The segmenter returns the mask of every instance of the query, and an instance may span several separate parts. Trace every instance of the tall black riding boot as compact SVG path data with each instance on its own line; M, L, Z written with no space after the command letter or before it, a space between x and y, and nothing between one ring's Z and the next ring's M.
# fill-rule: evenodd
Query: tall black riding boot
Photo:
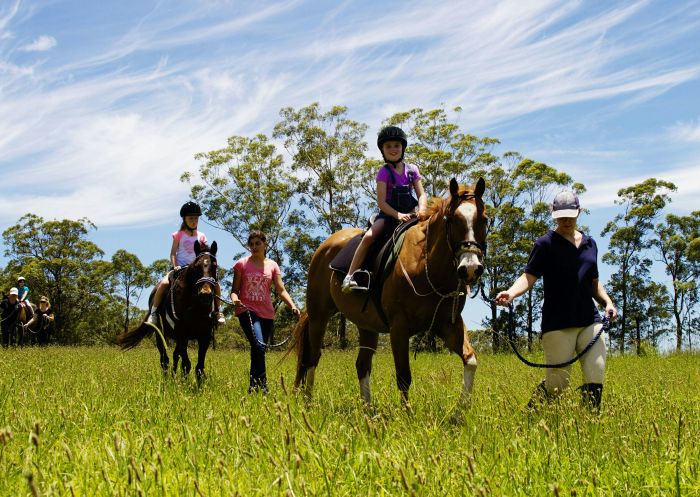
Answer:
M583 405L589 407L593 412L598 413L600 412L600 408L602 397L602 393L603 385L599 383L587 383L580 386L579 389L581 392L581 401Z

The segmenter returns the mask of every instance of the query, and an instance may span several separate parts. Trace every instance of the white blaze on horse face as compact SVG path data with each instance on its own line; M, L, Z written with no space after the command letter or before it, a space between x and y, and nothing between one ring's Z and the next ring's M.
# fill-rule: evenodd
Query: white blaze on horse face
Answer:
M476 242L474 228L474 224L477 213L477 209L475 205L464 201L457 209L455 213L457 218L461 219L466 230L466 235L464 240ZM482 266L476 253L470 252L465 252L460 255L458 263L458 273L466 271L467 281L472 282L476 281L479 275L478 270Z

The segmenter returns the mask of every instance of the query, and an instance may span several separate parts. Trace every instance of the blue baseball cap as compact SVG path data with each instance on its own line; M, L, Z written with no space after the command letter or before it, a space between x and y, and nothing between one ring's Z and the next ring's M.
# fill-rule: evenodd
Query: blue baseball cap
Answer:
M552 217L556 219L559 218L574 218L578 216L580 211L580 206L578 197L574 192L565 190L557 194L554 199L552 205Z

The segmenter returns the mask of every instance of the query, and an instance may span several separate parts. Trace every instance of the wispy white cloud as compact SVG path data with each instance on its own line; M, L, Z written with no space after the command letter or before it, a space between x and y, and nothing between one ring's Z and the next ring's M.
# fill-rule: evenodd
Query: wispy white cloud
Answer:
M6 5L6 7L0 7L0 31L4 30L5 28L12 20L17 14L20 4L20 0L16 0L12 5Z
M700 119L695 121L685 122L679 122L669 128L669 134L672 140L687 142L700 143Z
M700 66L690 48L676 42L696 28L700 17L682 6L665 10L664 16L643 16L652 3L639 1L587 14L587 3L560 0L530 1L449 3L439 2L404 2L400 9L350 2L323 9L300 1L246 5L238 2L173 2L166 10L161 2L138 18L120 19L94 43L77 51L58 33L64 58L27 65L7 39L0 48L0 167L21 165L26 174L10 176L0 184L0 223L13 222L19 197L37 213L50 216L89 217L100 226L143 224L165 216L165 206L186 195L186 187L176 180L184 169L192 168L194 153L224 146L227 135L269 131L283 106L299 107L314 102L349 105L353 117L374 127L392 112L409 108L461 105L464 129L471 130L506 125L533 113L579 103L607 103L619 110L624 102L641 102L700 77ZM20 35L24 25L12 26L20 1L0 15L0 29L11 26ZM579 155L614 160L616 151L605 146L580 151ZM599 181L607 193L616 178ZM599 177L574 177L597 186ZM575 121L572 114L558 116L558 123ZM36 188L38 177L51 188Z
M54 37L47 35L41 35L36 39L32 42L22 47L21 50L29 52L37 52L47 51L53 48L57 45L57 41Z

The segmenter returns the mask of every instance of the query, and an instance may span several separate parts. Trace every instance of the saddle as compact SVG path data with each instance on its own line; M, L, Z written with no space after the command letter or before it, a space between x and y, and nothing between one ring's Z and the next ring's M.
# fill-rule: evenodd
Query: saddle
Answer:
M379 238L371 246L363 263L360 268L355 274L355 280L358 284L358 288L368 290L372 293L380 294L384 279L392 268L401 247L406 231L419 222L415 218L407 222L387 227ZM341 280L346 275L355 252L364 234L360 234L350 239L347 243L334 258L329 266Z

